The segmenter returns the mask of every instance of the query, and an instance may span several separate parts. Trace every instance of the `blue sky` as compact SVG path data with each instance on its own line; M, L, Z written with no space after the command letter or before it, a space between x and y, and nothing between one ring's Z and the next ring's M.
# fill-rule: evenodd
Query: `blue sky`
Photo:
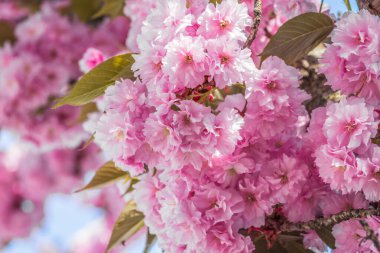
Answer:
M95 220L100 218L103 214L101 210L89 206L82 203L77 195L53 195L48 200L45 207L46 217L40 229L36 229L30 238L16 240L10 244L7 249L2 250L2 253L41 253L39 249L40 245L44 243L51 243L59 247L61 251L56 253L65 253L68 249L71 236L81 229ZM330 6L332 13L344 12L346 8L342 0L324 0ZM3 135L0 141L0 148L2 143L6 142L7 137ZM352 6L355 11L356 7L355 1L351 0Z
M326 2L330 7L330 8L333 13L342 12L346 11L346 7L343 0L325 0L325 4ZM350 0L353 10L357 10L357 5L355 0Z

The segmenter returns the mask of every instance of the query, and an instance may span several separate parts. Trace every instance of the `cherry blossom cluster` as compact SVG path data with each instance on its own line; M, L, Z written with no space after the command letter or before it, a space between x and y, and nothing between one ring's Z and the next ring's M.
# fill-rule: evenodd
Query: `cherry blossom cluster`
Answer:
M85 63L77 65L89 46L98 52L102 51L102 57L111 56L124 49L124 42L128 32L129 22L126 17L118 17L112 20L105 19L95 27L81 23L74 18L61 16L58 9L63 6L63 2L53 4L46 1L38 12L31 14L13 2L0 3L0 19L11 23L14 27L17 41L13 44L5 44L0 50L0 121L1 130L16 136L20 142L0 154L0 173L2 204L0 209L0 244L5 243L13 238L27 236L34 227L38 225L43 217L43 205L47 196L52 193L71 193L82 185L84 174L99 168L103 160L98 148L92 145L82 151L79 146L90 137L83 131L80 120L82 116L80 108L67 108L51 109L55 99L63 95L79 77L82 71L88 71ZM116 202L115 206L123 203Z
M342 99L337 103L329 103L326 107L318 108L312 112L310 124L308 131L308 138L314 150L315 162L321 178L334 191L341 194L363 193L366 200L377 203L380 199L379 174L380 170L380 148L375 143L379 135L380 109L379 95L380 89L379 77L380 71L379 67L380 49L379 40L377 32L380 28L380 18L364 10L357 13L346 13L341 20L336 23L336 28L331 36L332 44L328 46L322 60L323 65L321 69L327 78L327 84L341 93ZM368 240L366 232L357 220L350 220L334 226L333 233L336 239L336 252L377 252L372 242ZM380 223L377 217L367 218L367 222L377 235Z
M333 43L327 49L323 59L324 65L323 70L326 75L329 84L335 89L339 89L343 96L340 102L335 104L328 104L326 108L320 108L314 111L310 128L313 128L316 153L316 162L322 179L329 184L331 188L344 194L352 192L363 191L368 200L375 202L380 201L380 188L378 182L378 174L380 170L380 148L373 142L378 135L380 118L379 112L380 106L379 98L380 84L379 79L380 71L379 67L380 49L377 33L372 31L378 31L380 27L380 18L372 15L365 11L357 13L349 13L337 23L337 27L332 36Z
M251 47L252 52L253 52L251 56L257 65L259 62L259 55L267 44L269 40L287 20L306 12L317 12L322 3L318 0L292 0L288 1L280 0L271 0L269 1L262 1L262 20L257 34L257 38L253 43ZM138 45L138 36L141 32L143 24L148 15L150 10L154 8L158 5L157 1L147 0L127 0L124 12L126 16L130 17L131 21L131 25L127 41L128 48L133 52L140 52L141 49ZM194 14L198 15L210 1L205 0L186 0L187 6L191 6ZM254 0L243 0L242 2L246 3L249 11L248 15L253 16L253 12ZM324 6L323 10L327 9Z
M251 49L253 53L252 57L257 65L261 61L259 56L271 38L285 22L294 17L304 13L311 12L318 12L321 5L321 0L271 0L269 1L262 1L262 19L257 33L257 37L252 44ZM249 12L252 16L253 12L254 0L242 0L249 6ZM323 6L323 11L327 10L327 6Z
M29 12L28 9L21 6L20 6L15 2L5 1L7 2L1 2L0 5L0 21L9 21L14 22L19 20L24 17L28 15Z
M358 97L365 98L366 102L375 106L379 106L380 92L380 76L379 59L380 55L379 35L378 31L380 24L380 18L371 14L366 10L362 10L358 13L346 13L342 19L336 23L337 27L334 31L331 38L333 43L327 49L322 62L324 66L322 69L328 80L328 84L335 90L339 90L345 95L354 95Z
M133 194L139 209L145 216L145 223L153 234L157 235L160 246L167 252L252 252L254 246L250 238L239 233L241 229L251 228L267 234L267 225L273 215L279 214L291 222L308 221L323 216L328 216L352 208L368 208L373 195L362 189L365 181L368 188L376 186L377 150L370 140L377 134L378 116L374 105L368 104L361 98L344 98L338 103L314 111L310 123L303 102L310 97L299 88L299 72L276 57L267 58L258 69L254 63L270 36L269 23L273 23L273 33L288 19L307 11L318 11L319 3L312 1L269 1L264 3L264 22L251 49L243 48L252 20L253 1L242 3L232 0L225 0L216 5L203 1L128 1L125 11L132 21L128 44L137 53L133 67L137 80L120 80L106 90L103 98L97 102L102 114L93 114L84 127L95 135L95 141L115 164L139 179ZM356 171L342 167L349 163L347 152L354 152L350 156L362 155L372 174L355 182L351 177ZM314 231L309 231L303 239L306 247L323 252L326 248ZM102 59L94 50L89 65L95 65ZM337 167L336 154L328 148L344 153ZM332 169L331 163L337 171L345 174L336 174Z
M79 187L82 183L83 176L88 172L99 166L101 162L98 155L98 150L94 145L85 150L80 152L76 150L64 149L59 149L43 154L33 152L24 146L14 145L0 153L0 194L2 202L0 209L0 246L10 240L16 237L23 237L28 236L32 229L40 223L43 217L43 204L48 195L53 192L66 193L71 193L74 187Z
M90 199L91 204L104 210L105 215L102 219L98 220L93 224L79 232L76 238L74 235L74 240L72 244L72 250L69 252L78 253L105 253L109 239L111 235L112 230L116 221L118 217L122 211L125 205L124 199L121 195L119 189L116 187L110 187L100 192L94 197ZM121 252L121 248L117 248L109 251L110 253Z
M333 234L336 239L336 245L337 249L333 253L358 252L376 252L378 251L371 240L368 240L368 236L367 233L359 222L359 220L349 220L351 221L346 221L339 224L335 225L333 230ZM379 217L373 217L365 219L365 222L368 223L369 227L374 231L375 235L379 235L380 231L380 222Z
M4 46L0 51L0 88L8 91L0 93L0 126L18 134L25 140L43 150L50 150L58 147L75 147L82 141L87 138L78 121L80 114L80 108L62 108L55 110L51 110L54 100L64 94L80 75L78 61L88 47L96 47L105 53L112 55L121 50L128 30L128 22L125 18L121 17L112 21L105 21L95 30L79 22L70 20L58 14L57 10L48 4L44 4L41 11L31 16L17 25L15 31L17 38L16 44ZM116 35L111 39L107 39L109 33Z

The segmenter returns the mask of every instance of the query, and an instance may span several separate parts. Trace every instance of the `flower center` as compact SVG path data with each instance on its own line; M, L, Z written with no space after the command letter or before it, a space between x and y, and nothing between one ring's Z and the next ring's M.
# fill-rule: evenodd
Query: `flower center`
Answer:
M226 28L230 23L228 22L230 21L225 20L221 20L219 24L222 29Z
M161 61L153 65L155 66L157 70L161 70L162 69L162 65L163 65Z
M353 120L352 120L346 124L345 128L348 132L352 133L351 132L355 131L355 130L357 127L357 123Z
M229 59L230 58L226 56L222 56L221 59L221 63L224 64L228 63Z
M125 137L124 132L122 129L117 129L116 131L115 129L114 136L117 141L122 141L124 138Z
M364 44L368 41L368 37L367 37L366 33L362 32L359 32L357 36L357 40L360 44Z
M279 178L281 178L281 182L280 180L281 184L285 184L289 182L289 180L287 176L288 175L283 175Z
M220 208L220 206L218 202L216 201L214 202L213 202L211 206L213 208L217 208L215 209Z
M273 82L271 82L266 85L267 89L272 90L276 89L277 87L277 83L272 81Z
M169 129L165 127L163 130L163 134L166 138L167 137L171 134L170 133Z
M248 201L249 202L255 202L256 200L255 196L253 194L249 193L249 195L248 193L246 197Z
M337 166L336 169L343 171L347 170L346 169L346 167L344 166Z
M189 64L193 62L193 59L191 55L186 55L185 58L185 63Z

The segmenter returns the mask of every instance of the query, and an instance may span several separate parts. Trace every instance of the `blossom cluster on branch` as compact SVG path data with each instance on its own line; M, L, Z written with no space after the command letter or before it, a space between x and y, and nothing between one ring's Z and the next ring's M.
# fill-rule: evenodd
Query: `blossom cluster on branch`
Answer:
M82 129L81 123L86 117L84 108L62 108L55 110L51 109L55 99L63 95L81 75L81 71L87 71L79 61L89 47L95 47L106 55L111 56L125 49L124 42L128 32L129 20L125 17L119 17L112 20L105 19L95 26L79 22L76 17L64 16L60 13L60 8L67 6L63 3L43 1L39 10L33 14L27 7L20 7L18 2L8 2L0 3L0 21L5 21L14 27L15 42L6 42L0 49L0 127L4 134L14 136L4 150L0 150L0 191L2 202L0 209L0 248L13 239L28 236L36 226L40 225L43 218L43 205L49 194L58 193L70 194L82 184L84 176L101 165L103 158L98 147L91 145L82 150L83 145L91 136ZM115 222L116 217L109 215L107 224ZM115 207L123 205L121 201L114 203Z
M129 1L124 12L132 17L131 33L127 42L138 54L134 55L135 61L132 67L136 80L123 79L108 87L98 105L102 114L94 114L85 125L86 130L95 133L94 140L117 165L139 179L132 194L150 232L156 235L160 246L167 252L252 252L255 248L252 238L241 233L244 228L266 236L269 245L281 237L280 225L285 220L292 223L305 222L339 213L346 210L371 208L369 203L380 201L378 178L380 149L373 141L378 134L379 118L379 41L377 32L380 28L380 19L365 11L345 14L337 24L332 36L332 44L328 45L321 61L321 69L333 89L341 91L339 102L329 102L327 106L316 109L309 115L303 105L311 96L299 88L300 73L275 55L261 61L259 56L270 39L287 20L303 13L324 10L320 3L313 1L264 1L262 8L262 22L251 47L244 48L252 23L253 1L225 0L215 4L204 1ZM357 239L349 241L356 246L349 249L345 242L354 232L347 228L360 224L355 220L348 220L332 228L337 242L335 252L356 252L355 247L365 252L377 249L361 227ZM315 232L306 228L303 232L305 247L322 252L326 249ZM367 218L376 234L380 225L375 218Z
M74 147L90 135L110 162L102 166L84 190L122 179L128 183L125 194L130 201L117 219L109 244L98 248L109 248L130 238L146 225L149 240L156 237L159 245L166 253L224 252L229 253L272 252L325 252L328 246L336 252L379 252L380 144L380 18L367 10L346 13L336 20L321 0L224 0L220 1L198 0L127 0L123 12L130 20L121 17L99 24L93 29L74 20L64 19L49 5L16 27L17 43L12 46L5 46L0 52L0 87L7 85L8 92L0 96L0 125L15 131L41 149L51 149L57 146ZM301 77L310 65L306 56L312 51L320 60L313 68L317 80L302 78L302 87L326 80L331 94L314 109L304 105L317 98L300 88ZM100 200L108 208L112 209L110 219L114 220L124 201L106 193ZM78 124L81 112L97 105L86 113L83 126L87 135ZM106 13L110 3L105 0L102 11ZM63 96L55 106L56 110L50 110L58 96ZM127 53L120 47L126 37ZM62 105L84 105L81 109ZM72 86L80 74L79 69L85 74ZM57 34L70 29L64 37ZM127 37L124 27L130 27Z

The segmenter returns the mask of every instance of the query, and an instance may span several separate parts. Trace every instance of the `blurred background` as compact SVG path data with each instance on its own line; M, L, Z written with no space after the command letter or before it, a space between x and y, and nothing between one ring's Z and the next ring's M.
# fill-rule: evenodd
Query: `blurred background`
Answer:
M20 239L16 239L4 245L0 251L3 253L47 253L88 252L89 247L96 241L102 241L104 245L109 238L109 234L104 233L105 227L106 213L104 208L98 207L87 200L100 192L95 191L88 193L78 193L52 194L47 197L43 206L44 216L41 226L34 229L28 237ZM141 234L132 242L125 246L120 252L126 252L139 253L143 251L145 240L145 234ZM0 151L6 150L16 142L18 137L8 132L0 131ZM325 3L329 5L332 13L338 14L347 10L342 0L325 0ZM161 252L156 246L151 252ZM86 173L86 178L90 178L93 173ZM357 9L355 2L351 0L353 8ZM0 35L6 31L0 31ZM81 250L81 247L88 247ZM4 1L0 0L0 3Z

